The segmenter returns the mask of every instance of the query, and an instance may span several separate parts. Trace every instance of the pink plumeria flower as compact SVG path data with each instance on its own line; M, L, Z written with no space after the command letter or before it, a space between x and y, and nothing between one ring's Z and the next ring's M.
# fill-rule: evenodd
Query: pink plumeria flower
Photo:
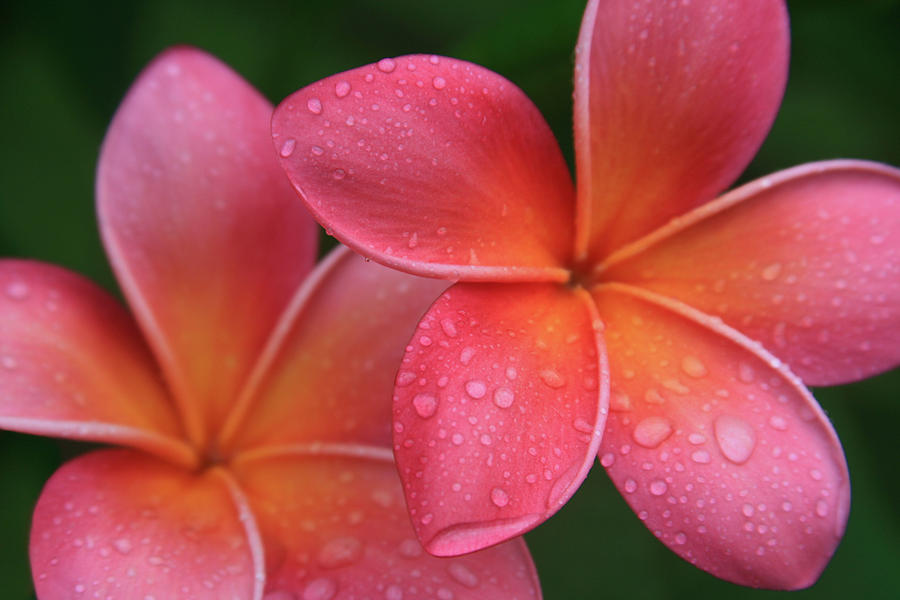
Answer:
M532 103L512 83L476 65L441 57L407 56L342 73L299 91L275 109L274 142L296 190L328 231L366 257L409 273L458 281L431 306L408 345L394 389L394 448L415 530L430 553L452 556L486 547L529 530L559 509L576 490L597 457L645 526L680 556L719 577L752 587L799 588L814 583L844 533L850 495L847 468L837 435L805 386L849 382L895 366L900 358L900 171L880 164L843 160L803 165L748 184L717 197L745 168L772 123L786 82L789 25L784 2L696 0L672 3L594 0L587 7L576 51L575 94L576 187L548 127Z
M521 539L465 559L439 560L424 553L410 525L390 449L390 391L405 342L416 321L447 284L414 277L369 263L340 248L312 273L317 231L279 168L268 134L272 107L240 77L212 57L190 48L165 52L143 72L120 107L104 141L97 177L98 210L102 237L134 318L112 297L82 277L50 265L18 260L0 260L0 426L7 429L126 446L93 451L65 464L47 483L34 513L30 558L39 598L336 599L366 597L374 591L391 600L421 592L440 598L521 599L541 597L530 557Z

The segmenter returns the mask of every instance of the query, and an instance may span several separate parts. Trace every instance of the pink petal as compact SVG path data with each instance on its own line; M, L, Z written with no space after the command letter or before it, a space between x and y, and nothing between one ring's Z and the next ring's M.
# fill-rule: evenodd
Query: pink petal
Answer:
M231 445L236 448L267 447L310 441L369 443L388 447L390 443L390 400L394 379L406 344L418 320L448 284L443 281L412 276L366 261L346 248L338 248L324 261L299 291L270 342L265 359L260 362L260 380L250 385L256 390L246 407L247 417L235 412L236 420L230 426L241 426L238 439ZM228 446L231 433L225 432L219 446Z
M454 279L479 280L567 280L562 268L571 251L573 189L567 168L551 131L531 101L509 81L476 65L448 58L409 56L380 62L330 77L300 90L279 105L273 119L273 136L289 178L314 215L335 237L367 257L411 273Z
M612 386L608 424L600 452L600 460L627 501L652 533L683 558L719 577L744 585L782 589L806 588L817 579L843 535L849 509L850 494L848 474L840 444L825 415L797 378L755 343L716 320L672 300L620 284L608 284L593 292L606 323Z
M411 341L397 378L394 400L394 449L416 533L430 553L444 556L471 552L519 535L551 516L571 497L589 470L605 421L607 402L607 376L604 345L595 329L601 326L587 293L551 284L462 284L451 287L429 310Z
M142 454L123 450L103 450L84 455L64 465L48 482L35 508L31 536L31 561L37 595L43 600L84 598L261 598L262 573L254 558L261 554L252 519L245 513L239 513L234 503L236 490L222 469L214 468L198 474L172 467Z
M900 364L900 221L900 171L883 165L854 161L833 161L805 165L750 183L701 208L609 258L603 279L627 282L678 299L717 317L756 340L784 361L808 384L823 385L854 381Z
M492 600L522 600L542 597L528 550L520 539L461 558L441 559L426 554L415 538L388 448L371 449L368 459L329 453L289 455L274 459L241 463L236 466L259 520L266 547L268 578L265 597L270 600L361 598L375 597L390 600L417 598Z
M636 2L629 0L591 0L586 10L576 51L575 121L578 204L576 254L598 259L691 208L709 200L733 182L754 155L774 119L786 81L789 38L787 15L783 1L725 2L718 0L695 0L680 3Z
M111 296L86 279L58 267L30 261L2 260L0 264L0 427L23 432L134 446L180 463L194 464L194 453L181 440L178 422L156 372L155 364L132 319Z
M192 441L204 440L204 428L218 425L285 305L313 263L316 239L313 223L294 195L277 164L268 134L272 107L238 75L212 57L197 50L180 48L163 53L141 74L120 107L104 141L97 177L98 210L103 238L122 287L172 387Z

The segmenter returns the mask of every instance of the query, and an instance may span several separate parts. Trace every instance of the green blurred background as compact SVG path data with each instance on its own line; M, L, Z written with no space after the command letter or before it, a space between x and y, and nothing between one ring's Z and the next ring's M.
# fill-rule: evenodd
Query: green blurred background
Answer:
M522 87L547 117L571 163L571 77L574 47L584 0L415 2L411 0L256 2L254 6L227 0L209 4L198 0L49 4L16 0L0 6L0 132L0 255L37 258L64 265L116 289L99 242L94 218L93 177L97 152L109 119L133 78L154 55L174 43L201 46L227 62L274 102L321 77L384 57L413 52L437 53L474 61L501 73ZM900 166L900 1L811 0L791 2L793 53L786 99L772 133L743 179L813 160L838 157L867 158ZM778 594L740 588L717 580L673 556L641 525L597 466L577 495L559 514L528 536L547 600L589 598L763 598ZM900 478L897 473L900 373L895 372L855 385L816 391L842 438L852 474L853 503L847 535L819 583L796 598L898 598L900 555ZM31 510L45 480L62 461L84 450L84 445L0 432L0 598L33 598L27 556L27 539Z

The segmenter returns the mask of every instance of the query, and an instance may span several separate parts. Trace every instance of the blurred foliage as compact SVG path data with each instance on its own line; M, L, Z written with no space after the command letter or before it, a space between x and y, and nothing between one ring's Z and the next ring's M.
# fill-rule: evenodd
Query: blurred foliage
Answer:
M451 3L404 0L256 2L180 0L43 3L9 0L0 7L0 77L2 94L0 168L0 255L38 258L67 266L115 289L98 237L93 210L93 177L98 148L115 108L135 76L154 55L173 44L192 44L220 56L274 102L315 79L387 56L414 52L435 53L471 60L498 71L522 87L545 114L571 162L571 87L573 51L584 0L457 0ZM858 157L900 165L900 3L896 0L810 0L789 2L793 29L791 75L782 110L771 134L744 179L821 158ZM777 594L732 586L695 569L669 552L639 523L598 466L572 501L555 517L527 536L547 598L762 598ZM819 583L796 598L897 598L899 588L895 574L900 561L900 479L891 473L897 460L900 375L896 372L855 385L816 391L843 440L852 475L853 505L846 537ZM29 515L43 483L61 461L79 451L78 444L0 432L0 578L5 599L33 598L27 560Z

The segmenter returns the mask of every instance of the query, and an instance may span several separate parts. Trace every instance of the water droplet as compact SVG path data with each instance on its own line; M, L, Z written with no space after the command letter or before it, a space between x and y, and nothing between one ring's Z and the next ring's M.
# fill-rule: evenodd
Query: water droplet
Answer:
M691 377L698 378L702 378L708 374L708 370L702 361L698 358L694 356L687 356L682 359L681 364L682 370Z
M754 382L755 375L753 367L747 363L741 362L738 366L738 376L740 381L748 384Z
M320 565L325 568L335 568L349 565L358 561L362 554L363 545L360 541L353 537L338 537L326 543L321 549L317 557Z
M312 154L316 156L320 156L324 154L324 149L319 146L315 145L313 145L310 149L311 154ZM283 154L282 152L282 156L286 156ZM291 151L293 150L292 148Z
M457 337L458 333L457 329L452 319L448 318L443 318L445 319L441 319L440 324L443 331L448 337Z
M762 269L761 275L762 279L766 281L772 281L776 279L780 274L783 266L779 263L774 263Z
M691 458L695 463L702 464L707 464L711 462L711 456L707 451L703 450L699 450L691 453Z
M655 496L660 496L664 494L667 490L667 485L665 481L659 480L655 480L650 483L648 488L651 494Z
M493 400L496 406L500 408L509 408L514 401L514 393L510 388L504 387L498 387L493 394Z
M345 178L346 174L346 172L342 169L338 168L338 169L333 170L332 175L335 180L341 180Z
M485 396L487 388L484 382L479 380L470 380L465 385L466 392L472 399L479 399Z
M322 105L321 101L317 98L311 98L307 100L307 107L309 111L313 114L317 115L321 114L322 110Z
M394 71L396 67L396 64L394 60L390 58L385 58L380 60L377 64L377 68L381 71L385 73L390 73Z
M714 424L716 440L723 454L731 461L737 464L743 464L749 459L755 447L756 441L756 436L752 426L742 419L729 415L719 415Z
M397 387L404 387L409 385L413 383L417 378L416 374L410 371L400 371L397 376L396 383Z
M28 285L20 281L15 281L8 284L6 288L6 294L8 298L19 301L24 300L29 296L29 289Z
M438 403L436 397L430 394L426 394L417 394L413 399L413 405L416 412L421 418L430 418L435 414Z
M0 357L0 366L4 367L5 369L12 370L16 368L18 363L15 359L9 356Z
M453 579L464 586L470 588L475 588L479 582L478 578L467 566L460 562L453 562L448 567L448 572Z
M446 81L443 77L435 76L432 81L432 84L435 89L440 90L444 89L446 86Z
M494 487L491 491L490 495L492 503L498 507L502 508L506 506L509 502L509 497L506 491L498 487Z
M826 517L828 513L829 508L827 502L824 500L818 500L816 506L816 514L820 517Z
M637 482L632 479L627 479L624 485L624 488L627 493L633 493L637 488Z
M339 81L335 86L335 94L338 98L342 98L348 95L351 89L350 83L346 81Z
M286 158L291 156L294 151L296 144L296 140L293 138L288 138L284 143L281 148L280 153L281 157Z
M751 504L747 503L745 503L742 507L742 513L745 517L749 518L753 516L754 512L754 508Z
M784 431L788 429L788 425L786 420L780 416L775 415L769 418L769 425L775 429L779 431Z
M466 347L461 350L459 359L462 364L466 365L470 362L476 351L473 347Z
M543 382L551 388L558 389L565 386L565 379L557 372L553 370L547 369L540 372L540 377Z
M656 416L646 418L638 423L633 432L633 437L636 443L647 448L656 448L666 439L672 434L672 427L668 420Z
M682 532L678 532L674 537L674 540L677 545L683 545L687 542L687 538L686 534Z
M129 539L124 538L120 538L113 543L114 548L120 553L124 555L128 554L132 549L132 544Z
M335 582L328 578L316 578L308 583L303 592L302 596L302 600L331 600L337 592L337 586Z
M615 455L612 453L606 453L601 456L600 462L603 467L608 468L614 464L615 460Z

